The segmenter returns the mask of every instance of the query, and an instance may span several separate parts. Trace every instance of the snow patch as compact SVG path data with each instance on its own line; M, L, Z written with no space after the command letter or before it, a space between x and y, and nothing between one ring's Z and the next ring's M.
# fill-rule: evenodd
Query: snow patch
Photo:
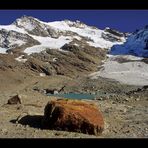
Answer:
M21 19L17 21L18 25L22 26L27 30L32 31L35 27L33 24L32 25L30 21L25 21L27 20L23 21Z
M100 48L105 48L109 49L114 45L120 44L119 45L124 43L120 42L113 42L107 41L102 38L98 38L96 42L87 42L89 45L97 48L99 47Z
M102 38L102 34L104 31L99 29L93 28L90 27L86 25L82 28L78 28L69 26L67 23L68 22L62 21L54 21L56 22L52 22L48 23L49 25L54 27L62 31L71 31L76 33L81 36L85 37L91 40L93 40L88 42L91 46L103 48L109 48L116 44L122 44L122 42L113 42L115 43L108 41L107 41ZM123 42L125 41L123 38Z
M17 40L11 39L8 41L11 42L10 45L11 46L18 44L16 45L20 46L24 44L25 44L27 43L21 40Z
M42 77L45 77L47 75L44 73L40 73L41 78Z
M24 58L24 55L22 55L14 59L20 62L23 62L24 63L28 60Z
M78 47L80 46L76 43L72 44Z
M72 37L76 39L78 40L81 40L81 37L77 36Z
M23 51L29 55L33 53L38 53L42 51L48 49L46 48L56 49L60 49L63 45L72 41L71 37L70 36L67 41L67 38L68 37L62 36L61 36L57 39L49 37L43 37L35 36L31 35L31 36L42 44L38 45L37 45L30 47L27 48Z
M9 31L15 31L20 33L27 34L27 32L22 28L20 28L12 24L10 25L0 25L0 29L5 29Z
M93 79L97 79L98 77L102 77L109 78L113 79L125 84L132 85L138 85L142 86L144 85L148 85L148 64L145 63L140 60L142 59L132 56L123 56L119 55L121 56L112 56L108 59L107 60L102 66L104 67L100 69L100 71L93 73L89 76ZM122 58L120 57L131 60L132 61L128 62L120 63L115 60L117 58ZM135 61L135 60L139 60L140 61Z
M44 47L40 45L34 45L36 46L29 47L24 50L24 53L27 53L29 55L33 53L39 53L44 50L46 50L46 47Z
M55 62L59 59L57 58L53 58L53 60L51 61Z
M138 61L139 59L139 61L143 59L143 57L138 57L131 55L114 55L116 56L107 54L107 57L111 58L108 60L112 61L116 61L116 60L121 58L127 60L134 61Z
M7 54L7 52L5 52L9 49L3 48L0 47L0 53L3 54Z

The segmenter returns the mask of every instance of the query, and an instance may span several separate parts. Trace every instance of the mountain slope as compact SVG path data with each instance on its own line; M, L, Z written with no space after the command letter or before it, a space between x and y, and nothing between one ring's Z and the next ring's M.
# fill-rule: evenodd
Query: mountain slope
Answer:
M91 74L90 76L92 79L96 79L99 77L103 77L115 80L125 84L132 85L148 85L148 65L147 61L148 55L148 27L146 26L140 30L138 30L128 36L126 42L121 45L116 45L112 46L108 53L108 58L101 67L99 71Z
M60 49L63 45L72 41L75 39L80 40L91 46L103 48L109 48L113 46L115 44L122 44L125 40L124 34L114 34L114 32L110 32L106 29L107 30L101 30L94 27L88 26L85 24L78 21L74 22L67 20L62 21L50 22L49 23L41 21L35 18L28 16L23 16L20 18L18 18L15 22L10 25L4 26L0 26L0 37L1 41L0 43L0 47L10 49L13 51L14 48L18 48L22 45L23 45L27 44L28 45L24 47L30 47L32 48L30 49L27 48L25 52L28 54L34 53L36 48L37 53L38 52L44 50L45 50L46 47L55 49L56 48ZM30 45L27 43L33 43ZM36 45L40 44L40 46L36 46ZM33 47L31 46L35 46L35 50ZM4 51L1 52L4 53Z
M9 74L10 70L14 71L17 69L18 73L22 71L22 70L27 71L32 74L39 76L63 75L65 76L72 77L83 76L88 74L97 70L97 66L101 64L101 61L105 59L106 55L107 48L109 48L114 44L119 44L123 43L124 38L124 34L114 33L117 31L110 32L107 30L101 30L84 24L78 21L74 22L66 20L62 21L54 22L44 22L32 17L24 16L19 18L11 24L6 26L2 25L0 27L0 55L6 57L1 59L0 71L6 70ZM13 59L15 62L11 62Z
M89 76L93 79L97 79L99 77L103 77L112 79L120 82L125 84L132 85L137 85L139 86L148 85L148 65L147 63L143 61L143 58L135 57L136 56L122 55L117 55L115 56L110 56L105 62L100 70L100 71L93 73Z
M115 55L131 55L143 57L148 57L148 26L145 26L145 27L139 30L137 30L129 36L125 43L121 45L115 45L111 48L110 53L110 54Z

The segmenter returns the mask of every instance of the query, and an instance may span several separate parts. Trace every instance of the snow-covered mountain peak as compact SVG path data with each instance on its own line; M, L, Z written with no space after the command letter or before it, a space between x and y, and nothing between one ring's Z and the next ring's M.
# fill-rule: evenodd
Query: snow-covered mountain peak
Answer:
M39 19L29 16L23 16L20 18L16 19L16 21L11 25L14 25L19 28L23 29L28 33L33 35L47 37L49 36L55 38L59 37L58 32L58 30L54 29L54 27L48 25L48 23L41 21Z
M23 16L20 18L16 19L16 20L13 24L17 26L17 27L24 28L28 30L29 30L29 31L34 29L37 23L39 23L36 19L30 16Z
M90 46L109 49L110 48L114 45L117 44L122 44L125 40L124 36L120 33L109 28L105 29L107 30L102 30L92 26L87 25L78 20L74 21L67 20L50 22L44 22L36 18L29 16L23 16L19 18L15 20L15 22L9 25L4 26L6 25L1 26L0 24L0 30L5 29L5 35L3 31L0 32L1 39L0 46L1 47L7 47L7 42L11 45L13 45L12 41L15 41L15 47L16 49L17 47L17 40L19 40L19 43L23 43L21 45L28 48L24 51L29 51L30 54L32 49L35 51L33 47L30 47L30 45L34 45L36 49L37 49L39 45L39 51L45 50L45 46L47 48L58 48L60 49L65 43L69 43L75 39L79 40L80 44L82 42ZM32 39L31 40L31 41L36 44L28 44L28 40L26 38ZM11 47L13 48L14 46L9 46L9 50ZM11 34L13 33L10 32L15 31L16 33ZM20 41L22 40L23 42Z
M23 16L21 16L20 18L17 18L12 24L15 24L20 22L36 22L36 23L44 23L43 21L40 21L39 19L31 16L23 15ZM46 23L46 22L45 23Z
M120 37L124 37L124 33L118 31L114 29L112 29L108 27L106 27L104 31L112 34Z
M78 20L75 21L65 20L61 22L65 22L69 27L71 27L81 28L90 27L88 26L82 22Z

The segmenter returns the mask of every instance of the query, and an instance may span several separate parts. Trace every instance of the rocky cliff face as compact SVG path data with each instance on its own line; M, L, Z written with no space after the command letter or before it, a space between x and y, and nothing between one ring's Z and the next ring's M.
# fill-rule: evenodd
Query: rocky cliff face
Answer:
M32 38L32 37L27 34L25 34L11 30L9 31L5 29L1 29L0 32L0 44L2 48L6 48L9 49L7 50L12 49L10 50L15 49L19 47L20 48L26 45L27 48L27 46L31 46L39 44L41 44L36 40Z
M107 29L106 27L103 33L102 31L102 38L104 38L106 40L113 42L122 42L125 37L126 37L125 34L115 30L111 29L107 27Z
M19 18L11 24L6 26L0 26L0 53L8 53L12 54L16 61L20 63L23 67L27 68L36 73L43 73L46 75L55 75L53 74L61 75L65 75L70 77L74 77L80 75L87 74L93 71L97 70L97 66L101 64L101 61L105 59L106 55L107 49L111 48L114 44L122 44L125 40L124 34L114 30L107 28L105 30L101 30L95 27L87 25L79 21L73 22L69 20L50 22L44 22L32 17L28 16L23 16Z
M63 50L66 52L62 52L57 50L50 49L46 49L46 51L36 54L37 53L32 54L32 56L28 58L27 62L24 64L31 69L36 72L44 73L47 75L63 75L71 77L75 77L81 75L87 74L93 71L97 70L97 66L101 64L101 61L105 58L106 52L106 51L99 48L97 48L86 46L83 48L77 46L71 43L72 44L67 44L62 47L62 51Z
M30 34L44 37L48 37L49 36L53 38L56 38L60 35L58 35L58 31L54 29L48 25L46 25L46 24L39 21L39 20L29 16L30 17L24 16L16 20L13 24L20 28L22 28Z
M52 22L47 23L39 20L30 16L21 16L23 17L19 18L10 25L2 26L0 26L0 47L5 48L12 49L29 43L31 45L28 47L32 47L34 45L38 45L38 41L42 46L46 46L54 49L56 47L52 45L51 46L46 43L52 41L56 44L63 43L62 45L57 46L57 48L61 48L65 43L67 39L71 41L75 39L85 41L86 45L88 42L90 46L98 47L103 48L110 48L114 43L115 41L115 44L121 44L124 40L124 34L114 31L110 29L101 30L95 27L89 26L79 21L73 22L68 20ZM62 42L60 39L63 37L63 38ZM103 41L104 45L102 43Z

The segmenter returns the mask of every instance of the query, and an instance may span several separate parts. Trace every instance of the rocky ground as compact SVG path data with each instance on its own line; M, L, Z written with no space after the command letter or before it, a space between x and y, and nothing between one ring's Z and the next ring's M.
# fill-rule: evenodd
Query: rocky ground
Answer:
M91 48L89 47L85 52L78 49L69 53L57 51L46 50L47 53L34 54L26 58L27 58L27 62L20 62L14 59L18 56L14 54L0 55L0 126L0 138L109 138L144 138L148 137L148 87L146 86L142 87L125 85L110 79L98 77L96 80L91 79L86 75L96 70L98 65L106 57L96 57L95 54L101 51L103 55L105 51L96 48L90 55ZM47 90L61 90L61 93L75 92L76 93L86 93L95 94L98 96L93 100L84 100L87 101L94 102L102 113L105 121L105 128L103 132L100 136L89 135L80 133L61 131L40 129L40 120L44 113L45 106L49 100L54 99L54 97L50 97L46 95ZM6 104L9 99L18 93L23 104L13 105ZM71 50L71 45L62 48L66 50ZM57 63L52 59L56 56L59 60ZM67 53L70 58L67 62ZM18 122L25 118L22 122Z
M74 80L70 78L63 76L55 76L49 77L47 76L38 78L40 76L32 77L30 76L25 79L25 81L17 83L11 82L11 85L1 83L0 102L0 137L3 138L138 138L144 138L148 137L148 92L147 88L138 88L134 86L127 86L116 83L112 80L105 79L101 78L96 81L89 80L88 78L79 78ZM94 102L98 107L102 113L105 121L105 129L101 135L99 136L90 135L72 132L49 130L41 129L39 122L44 113L44 108L48 101L55 98L44 95L40 90L44 88L58 88L64 86L62 85L66 85L64 92L87 92L94 93L98 90L107 92L106 98L102 95L95 99L99 100L85 100ZM7 102L14 94L19 94L22 104L14 105L8 105ZM19 122L23 117L27 117L23 122ZM33 89L37 87L39 89Z

